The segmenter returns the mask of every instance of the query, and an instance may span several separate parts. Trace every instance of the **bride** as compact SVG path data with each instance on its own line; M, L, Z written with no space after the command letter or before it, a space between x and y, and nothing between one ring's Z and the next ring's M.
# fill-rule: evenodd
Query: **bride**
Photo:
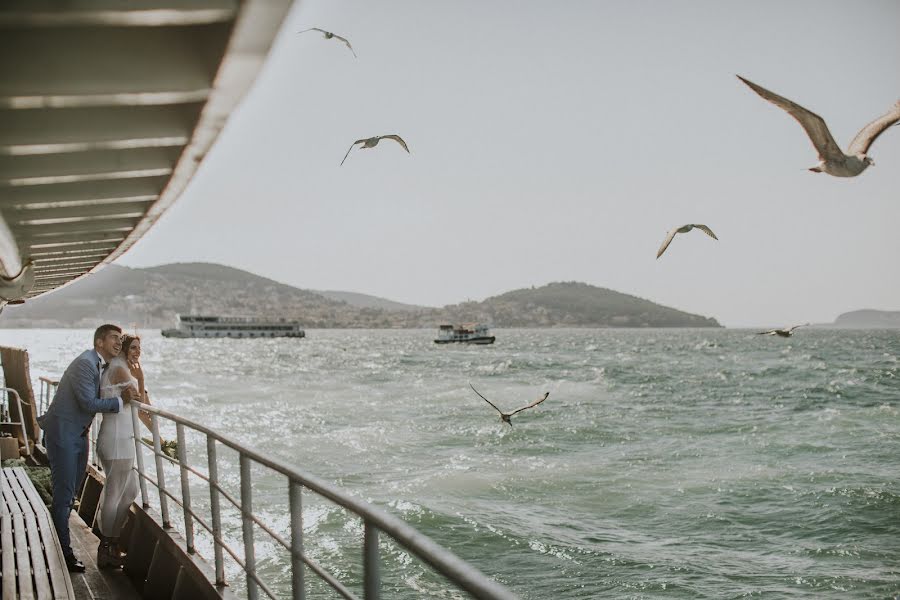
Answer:
M98 550L97 563L100 568L122 566L123 562L118 540L122 526L128 515L130 505L138 493L137 474L134 470L135 448L131 410L124 410L118 413L108 413L103 415L97 440L97 451L106 479L100 500L99 527L102 537ZM101 398L119 396L124 388L131 387L139 392L141 402L148 403L140 362L140 337L127 335L123 339L121 353L110 360L101 377ZM149 421L149 416L140 412L142 422Z

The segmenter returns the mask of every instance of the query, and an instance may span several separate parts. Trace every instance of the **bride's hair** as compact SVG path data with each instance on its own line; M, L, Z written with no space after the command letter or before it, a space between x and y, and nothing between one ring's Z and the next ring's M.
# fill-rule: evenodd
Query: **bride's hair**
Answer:
M128 358L128 353L132 344L136 341L140 341L140 336L128 334L126 334L123 339L121 353L123 357L127 360Z

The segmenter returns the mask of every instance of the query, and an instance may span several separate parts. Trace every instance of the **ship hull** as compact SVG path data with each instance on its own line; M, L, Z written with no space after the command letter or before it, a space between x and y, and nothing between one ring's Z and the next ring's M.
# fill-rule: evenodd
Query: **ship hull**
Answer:
M449 340L439 339L435 339L433 343L440 344L461 343L481 345L486 345L493 344L495 340L495 336L487 336L485 337L478 337L467 339L455 339Z
M288 321L284 319L272 320L244 317L237 317L202 315L178 315L177 327L161 330L162 337L173 338L230 338L234 339L251 338L305 338L305 331L299 327L299 323Z
M259 338L305 338L305 332L272 332L268 331L264 332L211 332L189 333L176 329L167 329L160 332L162 336L168 338L177 338L182 339L191 338L195 339L202 338L225 338L236 339Z

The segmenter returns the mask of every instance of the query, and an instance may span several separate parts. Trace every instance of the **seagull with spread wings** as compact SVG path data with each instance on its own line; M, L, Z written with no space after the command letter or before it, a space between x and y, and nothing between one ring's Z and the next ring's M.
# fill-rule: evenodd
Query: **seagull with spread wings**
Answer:
M811 325L808 323L805 324L792 326L793 327L782 329L775 329L763 332L759 332L758 335L776 335L782 337L792 337L794 330L800 327Z
M378 136L365 139L359 139L352 143L341 163L342 166L354 146L361 145L359 149L374 148L378 144L381 139L390 139L394 140L402 146L404 150L410 153L409 149L405 141L399 136L399 135L394 134Z
M358 58L349 41L345 38L337 35L332 32L328 31L316 27L312 27L298 32L300 34L310 31L316 31L321 32L326 40L331 39L336 39L342 41L350 50L353 54L355 58Z
M474 388L474 387L470 382L470 386L476 394L493 407L500 415L501 421L507 423L512 427L511 418L514 415L525 410L536 406L546 400L549 395L548 391L541 397L527 405L506 414Z
M719 240L713 232L708 226L701 224L687 224L671 230L658 251L657 255L657 259L664 253L674 238L676 234L689 232L693 229L696 228L704 232L714 239Z
M873 142L886 130L900 121L900 100L888 112L862 128L850 143L846 155L839 147L832 136L825 122L819 115L738 75L737 77L763 98L786 111L801 124L819 155L820 164L808 169L814 172L822 172L839 177L855 177L875 162L866 154Z

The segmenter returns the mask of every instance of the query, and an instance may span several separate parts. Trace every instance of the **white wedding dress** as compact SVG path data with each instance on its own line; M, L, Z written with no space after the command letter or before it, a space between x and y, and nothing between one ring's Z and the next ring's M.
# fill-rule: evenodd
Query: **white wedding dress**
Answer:
M97 453L106 478L103 491L100 499L99 528L102 534L107 537L117 538L128 514L128 510L138 491L137 473L133 469L135 450L132 417L130 406L126 404L120 413L103 413L97 441ZM131 374L126 361L119 357L114 357L101 377L101 398L120 397L124 389L129 386L138 389L138 382Z

